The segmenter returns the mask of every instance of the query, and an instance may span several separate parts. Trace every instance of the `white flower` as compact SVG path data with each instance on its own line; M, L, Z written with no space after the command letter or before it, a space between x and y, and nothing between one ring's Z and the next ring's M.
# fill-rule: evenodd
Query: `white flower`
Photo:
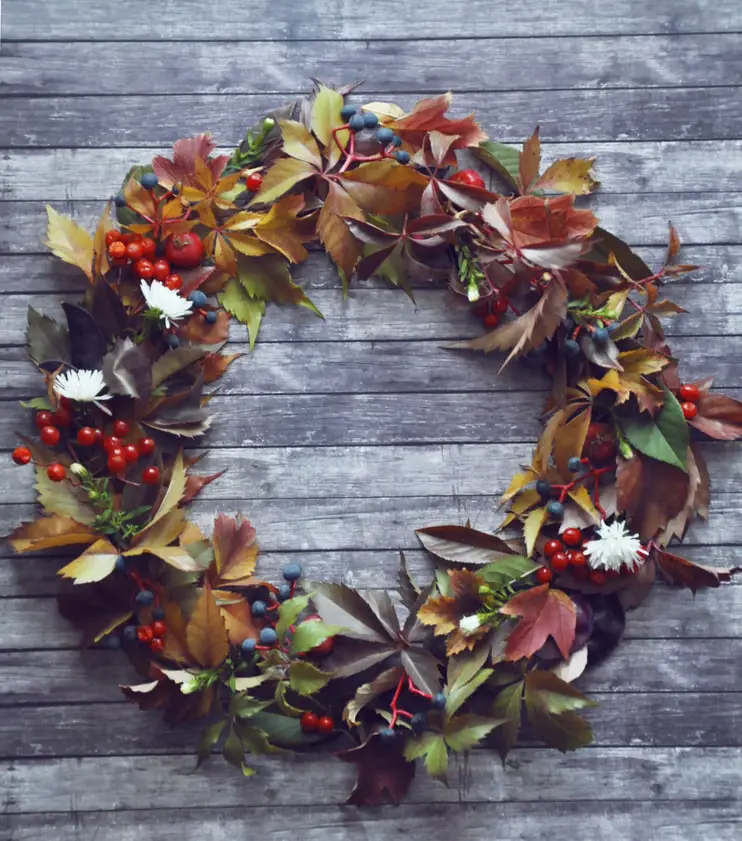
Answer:
M479 288L476 282L471 282L467 288L467 297L469 302L473 303L478 301L480 297L480 293Z
M111 395L101 393L106 387L103 371L98 370L81 369L65 371L54 379L54 391L59 395L70 400L80 402L96 402L111 399Z
M90 474L86 467L82 464L78 462L74 462L70 465L69 469L71 473L80 478L85 478Z
M616 521L610 524L602 522L598 528L598 538L587 542L582 550L587 557L589 566L594 569L620 570L622 566L632 567L644 563L648 552L642 545L638 535L633 535L629 533L623 521Z
M171 322L178 321L190 313L193 305L191 301L184 298L175 291L168 288L156 279L149 286L143 278L141 284L141 291L149 308L158 312L160 319L164 321L166 327L170 327Z
M465 634L471 634L478 630L482 623L478 615L474 614L462 617L459 621L459 629Z

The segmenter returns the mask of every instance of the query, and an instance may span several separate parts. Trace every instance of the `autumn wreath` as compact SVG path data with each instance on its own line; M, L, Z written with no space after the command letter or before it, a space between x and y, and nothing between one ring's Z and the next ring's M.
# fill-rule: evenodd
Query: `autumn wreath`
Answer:
M325 748L359 768L354 803L402 798L420 757L431 776L445 780L449 755L486 741L504 757L522 733L564 751L590 743L593 733L579 711L592 705L570 682L613 650L623 632L625 611L643 600L658 570L669 582L691 588L716 587L735 570L702 567L667 550L694 517L707 515L710 482L695 437L733 439L742 436L742 404L709 389L712 381L682 382L659 320L683 311L664 296L665 283L695 267L675 264L680 241L671 226L666 261L655 271L574 199L595 189L591 160L560 159L541 172L538 131L519 150L490 141L472 117L449 119L450 94L418 102L409 113L390 103L345 104L350 90L318 85L312 94L265 117L232 155L219 155L207 134L177 141L171 155L130 171L114 201L117 225L107 204L93 235L48 207L48 246L56 256L80 269L90 282L82 303L64 303L66 325L29 309L27 353L44 378L46 394L22 405L34 410L38 433L12 453L18 465L33 462L42 517L16 528L10 540L17 552L86 547L59 570L67 588L59 597L60 610L82 631L83 643L124 650L143 681L121 691L144 709L161 708L168 720L203 719L199 762L217 750L247 776L246 754ZM318 244L331 256L344 283L380 275L412 294L411 281L441 281L468 300L487 332L455 348L507 352L504 365L524 354L539 354L554 383L545 407L545 428L532 459L504 492L504 537L457 525L428 526L416 532L436 565L432 581L414 582L402 557L398 592L361 592L339 583L303 583L300 564L286 565L280 585L256 577L257 532L247 520L219 514L209 538L186 516L186 506L215 475L199 475L189 444L210 428L208 385L218 380L236 356L223 352L231 316L247 326L252 347L268 302L315 307L289 272ZM476 158L489 179L458 163L462 153Z

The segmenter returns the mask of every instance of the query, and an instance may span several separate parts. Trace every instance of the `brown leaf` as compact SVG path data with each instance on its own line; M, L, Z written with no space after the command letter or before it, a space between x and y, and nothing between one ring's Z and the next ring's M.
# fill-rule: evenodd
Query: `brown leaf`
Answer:
M362 211L348 193L340 186L331 182L317 222L317 229L320 240L342 274L345 283L350 276L362 252L362 246L351 233L343 217L347 217L363 220Z
M248 638L257 640L262 623L257 624L252 616L250 603L243 599L239 601L220 605L222 616L230 643L234 645L239 645Z
M617 490L617 509L627 514L630 529L637 532L643 541L651 540L659 531L667 526L668 522L682 510L687 497L689 479L687 474L679 468L637 453L629 460L618 457L616 486Z
M674 260L680 249L680 239L676 229L670 221L668 224L669 232L668 247L665 260L665 265L669 264Z
M464 526L452 525L428 527L416 530L416 534L425 549L437 557L450 562L476 566L490 563L508 555L518 554L515 550L507 543L502 538Z
M38 551L70 545L82 545L94 543L99 537L92 529L69 518L57 515L41 517L34 521L22 524L11 535L9 541L14 550L19 553L31 551Z
M168 598L166 594L162 594L160 600L160 606L165 612L164 620L167 626L167 633L164 638L165 646L163 653L164 658L180 664L192 664L193 659L188 648L187 637L187 625L179 604Z
M740 567L714 568L704 567L667 551L654 547L651 556L664 576L670 583L683 586L695 592L699 589L704 587L715 588L720 586L721 582L729 582L733 573L740 571Z
M668 522L665 528L656 539L660 544L665 546L669 544L673 537L682 540L691 520L697 515L706 520L709 512L710 492L710 480L706 464L698 448L690 445L688 449L687 463L688 487L686 499L682 510Z
M215 568L220 582L235 585L242 579L250 578L255 570L258 552L258 546L256 540L256 531L247 520L240 520L229 517L224 514L219 514L215 521L212 540L214 551L214 558Z
M564 658L568 657L575 637L576 613L574 602L563 592L544 584L517 594L499 611L508 616L522 616L521 620L509 635L506 650L507 659L514 660L531 657L543 646L548 637L552 637Z
M473 115L457 120L446 118L445 113L451 105L453 95L450 91L439 96L418 101L408 115L397 120L390 125L394 131L402 137L404 141L417 148L421 148L427 132L436 131L446 135L458 135L457 139L451 147L451 151L445 163L456 163L453 150L476 146L488 137L474 120Z
M569 459L573 457L580 457L582 454L592 413L590 406L576 414L566 423L558 428L554 437L553 456L558 470L563 478L569 477L570 473L568 466Z
M358 806L367 806L378 805L387 795L395 805L403 799L415 775L415 763L406 761L398 746L386 746L374 733L363 745L336 753L338 759L357 765L357 781L347 803Z
M688 422L696 429L712 438L719 440L736 440L742 437L742 403L723 394L711 393L702 393L697 403L698 414Z
M540 167L541 153L539 134L539 127L537 126L532 135L524 144L522 152L519 157L519 177L521 192L527 192L531 184L538 176Z
M220 609L217 604L208 581L204 581L202 592L187 625L186 636L189 651L198 664L206 668L217 668L223 663L227 656L229 643L225 626Z

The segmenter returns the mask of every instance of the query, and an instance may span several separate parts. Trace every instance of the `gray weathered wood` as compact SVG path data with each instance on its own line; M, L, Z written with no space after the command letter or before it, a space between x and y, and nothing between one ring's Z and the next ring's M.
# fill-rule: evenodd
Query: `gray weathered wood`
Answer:
M463 115L475 110L478 120L491 136L503 142L522 142L540 123L543 138L550 141L683 140L719 140L739 138L742 121L742 104L737 87L663 89L569 90L485 93L468 93L457 98L452 114ZM210 130L221 144L237 144L249 126L269 111L283 104L288 97L278 94L205 95L14 98L12 108L0 113L0 147L34 147L159 146L173 143L178 137ZM385 97L408 109L416 100L415 94L388 92Z
M501 4L493 15L490 0L470 0L462 13L453 13L451 3L431 3L423 14L402 14L394 0L380 0L369 6L350 5L344 0L311 0L298 5L255 0L248 6L229 6L228 14L220 3L204 5L197 0L160 0L157 20L151 16L152 6L145 0L131 0L127 7L126 26L107 4L81 7L75 0L47 0L30 6L23 0L4 0L4 38L11 40L143 40L246 41L244 71L249 72L249 43L262 38L286 41L309 39L390 39L409 37L437 38L460 36L465 38L577 34L581 35L638 33L733 32L742 30L742 17L735 0L719 0L710 11L692 0L651 4L636 0L620 0L611 4L609 14L589 0L571 0L568 9L556 0L541 0Z

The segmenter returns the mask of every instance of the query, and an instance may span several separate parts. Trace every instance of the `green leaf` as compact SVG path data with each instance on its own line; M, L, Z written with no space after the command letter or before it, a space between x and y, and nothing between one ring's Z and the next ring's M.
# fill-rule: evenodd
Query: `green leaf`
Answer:
M488 585L498 588L509 585L514 581L529 574L537 569L538 565L525 556L508 556L477 570L477 574L485 580Z
M197 767L200 767L210 756L213 748L217 743L221 737L227 725L227 720L219 720L208 725L202 730L197 751Z
M71 350L68 331L64 326L49 317L38 312L33 307L28 307L28 324L26 336L27 349L29 356L35 364L40 365L44 362L69 362L71 357Z
M307 607L311 596L305 595L301 595L290 599L279 605L278 612L279 618L275 628L279 640L282 640L291 625L295 623L299 616Z
M285 680L279 679L276 684L274 695L275 703L280 713L286 716L294 718L300 718L304 710L290 703L287 698L288 685Z
M447 663L447 684L450 691L468 683L483 669L490 655L490 641L486 639L476 645L473 650L466 650L458 654L449 657Z
M296 629L291 638L290 650L291 654L297 654L306 652L319 645L330 637L335 636L343 630L341 627L327 624L318 620L302 622Z
M689 429L680 404L673 394L665 387L665 403L655 419L648 417L643 413L635 415L621 415L620 420L624 434L631 445L646 455L677 467L687 472L687 455L689 440Z
M230 728L229 733L225 741L222 749L222 753L225 760L235 767L242 769L244 762L244 747L242 741L237 733L233 722Z
M560 714L567 711L572 711L596 706L596 703L582 694L570 684L565 682L551 671L536 670L528 673L525 678L525 696L526 706L529 713L537 708L551 714Z
M249 296L281 304L290 304L304 306L323 318L321 312L306 295L303 289L292 280L288 261L280 255L271 254L258 257L249 257L245 255L238 255L238 279Z
M482 142L479 146L471 149L474 155L496 171L517 191L517 181L519 176L520 162L520 152L517 148L507 145L487 140Z
M302 731L299 719L268 712L260 712L251 719L252 723L263 731L275 744L287 747L292 747L313 744L324 739L323 734L311 733L306 733Z
M444 735L429 732L423 734L419 739L407 741L404 751L404 757L409 761L413 761L418 758L424 757L426 770L435 779L445 782L448 765L448 752Z
M20 407L28 409L52 411L52 406L48 398L42 397L37 397L27 401L19 401Z
M249 339L249 348L253 349L257 338L262 317L265 312L265 300L250 296L242 285L237 280L233 279L228 282L224 291L218 294L218 300L225 309L247 327Z
M466 683L462 683L449 690L446 699L446 712L449 717L454 715L454 714L482 684L486 682L493 673L493 669L487 668L479 671L471 680Z
M504 719L496 718L491 718L470 714L466 714L450 719L446 724L444 730L446 744L455 752L467 751L483 739L493 730L504 723Z
M522 719L522 698L525 681L521 680L501 689L490 708L491 716L500 719L504 719L504 723L498 728L493 738L494 743L503 761L517 741Z
M525 701L529 724L535 736L549 746L554 747L563 752L576 749L591 743L593 738L590 724L573 710L596 706L594 702L584 696L571 686L550 672L536 671L528 674L525 679Z
M38 494L38 502L44 509L46 513L55 514L71 518L86 525L91 525L96 517L95 511L87 504L86 495L82 493L69 482L53 482L49 479L45 466L36 464L36 480L34 486Z
M230 715L240 718L249 718L262 711L272 703L272 700L263 701L253 698L246 694L239 693L233 696L229 705L229 711Z
M307 696L313 694L323 688L331 680L332 674L323 671L313 664L307 661L295 661L290 665L288 670L289 682L291 689L299 694Z

